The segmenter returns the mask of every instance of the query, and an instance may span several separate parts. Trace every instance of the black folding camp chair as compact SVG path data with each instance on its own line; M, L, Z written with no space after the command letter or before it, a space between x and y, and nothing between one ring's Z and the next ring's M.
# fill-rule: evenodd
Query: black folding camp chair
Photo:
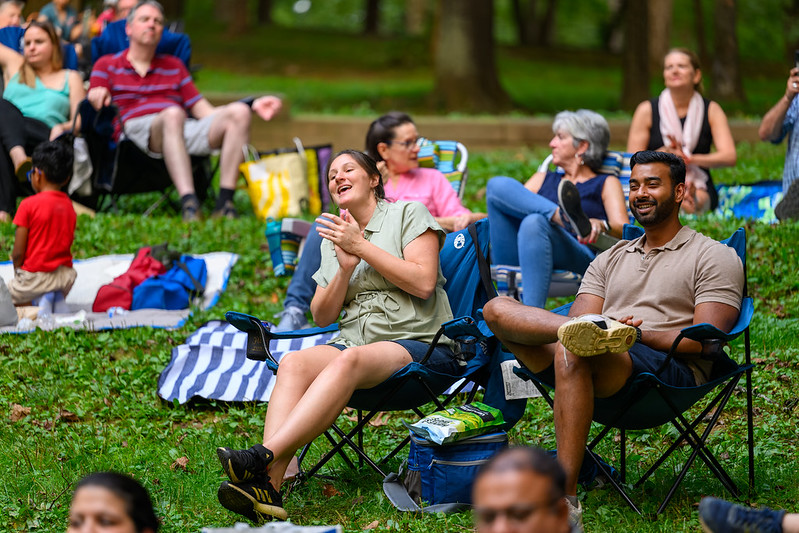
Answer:
M628 431L654 428L670 423L678 434L673 442L640 478L633 485L634 490L639 487L681 446L686 445L691 452L657 510L658 515L665 509L693 463L698 457L734 497L740 497L739 488L706 443L741 378L745 375L748 433L747 447L750 490L754 483L754 458L751 374L753 366L751 362L749 327L754 311L752 298L746 296L746 286L737 322L728 334L709 324L698 324L683 329L673 343L668 359L657 372L640 374L634 378L632 385L625 394L605 399L595 398L593 419L604 427L587 446L586 457L594 462L626 502L638 513L643 513L625 488L627 472L626 444ZM658 375L665 367L683 338L719 346L737 338L744 334L744 364L736 364L720 350L707 358L721 363L714 366L714 374L708 382L694 387L675 387L662 382ZM619 483L594 452L594 448L614 429L619 431L620 462L619 467L621 478ZM546 382L523 366L514 370L521 378L531 380L551 407L553 403L551 392L557 384ZM722 242L733 248L741 259L746 273L745 231L740 227L732 236ZM624 239L635 238L644 232L640 227L627 225L625 229ZM686 412L696 404L698 410L690 420ZM571 303L554 311L565 315Z

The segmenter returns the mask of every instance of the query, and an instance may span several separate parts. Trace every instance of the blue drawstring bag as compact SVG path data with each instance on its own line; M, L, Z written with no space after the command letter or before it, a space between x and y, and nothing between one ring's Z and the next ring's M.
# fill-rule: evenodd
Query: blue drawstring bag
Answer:
M172 268L162 275L157 275L147 279L134 288L131 309L135 310L148 308L174 310L184 309L190 306L192 298L200 296L204 293L207 277L207 268L204 260L187 255L182 255L179 260L173 261Z

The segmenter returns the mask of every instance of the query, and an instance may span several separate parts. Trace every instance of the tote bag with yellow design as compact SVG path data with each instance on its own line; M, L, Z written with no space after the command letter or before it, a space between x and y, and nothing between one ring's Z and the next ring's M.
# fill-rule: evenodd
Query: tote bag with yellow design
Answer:
M309 192L305 151L297 138L297 151L260 156L251 145L245 146L245 162L240 165L240 170L244 175L255 215L263 221L269 218L281 219L288 216L298 216L308 209L309 199Z

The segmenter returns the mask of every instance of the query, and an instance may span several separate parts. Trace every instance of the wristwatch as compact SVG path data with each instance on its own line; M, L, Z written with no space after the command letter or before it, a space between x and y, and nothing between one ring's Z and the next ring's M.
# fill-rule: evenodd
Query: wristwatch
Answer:
M633 326L636 331L636 342L639 343L641 342L642 338L642 331L640 328Z

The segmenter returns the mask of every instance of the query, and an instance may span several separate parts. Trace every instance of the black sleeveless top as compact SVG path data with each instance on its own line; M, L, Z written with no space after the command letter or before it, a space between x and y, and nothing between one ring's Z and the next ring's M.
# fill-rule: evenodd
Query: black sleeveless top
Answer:
M703 98L704 108L702 124L698 141L693 153L700 154L709 154L713 140L708 117L708 112L710 100ZM659 104L659 96L649 100L652 111L652 122L650 130L649 142L647 148L649 150L655 150L665 145L660 129ZM712 210L716 208L718 204L718 194L713 183L711 174L709 169L703 168L708 173L708 191L710 198L710 209ZM680 117L680 121L683 126L686 117Z

